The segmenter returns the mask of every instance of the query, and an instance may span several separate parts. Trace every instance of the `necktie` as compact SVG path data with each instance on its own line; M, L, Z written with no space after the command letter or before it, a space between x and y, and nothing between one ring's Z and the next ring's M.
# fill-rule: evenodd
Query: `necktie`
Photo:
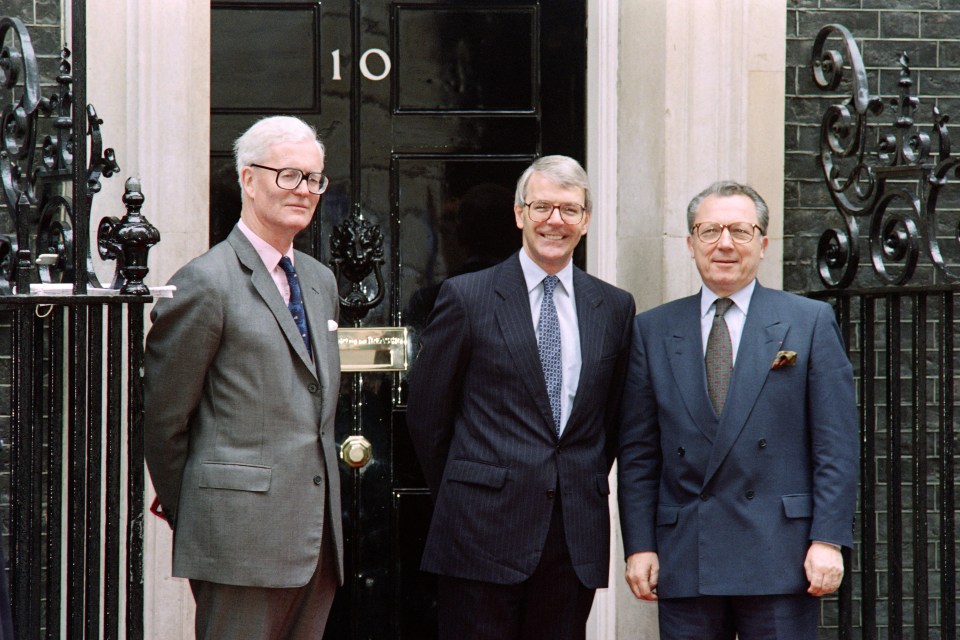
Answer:
M288 308L291 313L306 347L308 352L312 356L311 347L301 289L298 277L291 261L286 255L280 259L279 265L286 275L290 290L290 296Z
M558 316L553 296L554 291L560 279L555 275L549 275L542 281L544 294L540 310L538 326L538 350L545 379L556 432L559 437L561 421L562 371L561 338Z
M718 298L715 304L716 311L712 326L709 333L705 359L708 393L712 404L718 417L722 413L729 386L733 368L733 361L732 344L728 328L723 316L734 302L727 298Z

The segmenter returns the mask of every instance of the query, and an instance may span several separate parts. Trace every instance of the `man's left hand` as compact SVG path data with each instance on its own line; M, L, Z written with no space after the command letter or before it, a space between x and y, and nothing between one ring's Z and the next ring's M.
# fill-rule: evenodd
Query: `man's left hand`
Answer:
M833 545L814 541L809 547L804 564L806 575L810 585L807 591L814 596L820 596L832 593L838 589L844 574L843 560L840 550Z

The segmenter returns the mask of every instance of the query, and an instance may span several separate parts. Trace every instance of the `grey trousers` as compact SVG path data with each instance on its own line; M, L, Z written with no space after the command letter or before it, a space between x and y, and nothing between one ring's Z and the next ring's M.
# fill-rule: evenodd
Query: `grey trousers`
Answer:
M267 588L227 585L198 580L189 581L197 606L195 627L197 640L224 640L238 638L253 640L321 640L337 586L335 554L326 523L321 544L321 552L316 570L310 581L301 588Z

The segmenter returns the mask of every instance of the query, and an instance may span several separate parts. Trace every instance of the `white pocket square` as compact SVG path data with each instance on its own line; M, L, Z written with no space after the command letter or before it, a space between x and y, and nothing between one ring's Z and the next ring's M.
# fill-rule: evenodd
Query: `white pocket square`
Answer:
M328 319L327 323L328 331L336 331L338 328L338 324L335 320L329 319Z

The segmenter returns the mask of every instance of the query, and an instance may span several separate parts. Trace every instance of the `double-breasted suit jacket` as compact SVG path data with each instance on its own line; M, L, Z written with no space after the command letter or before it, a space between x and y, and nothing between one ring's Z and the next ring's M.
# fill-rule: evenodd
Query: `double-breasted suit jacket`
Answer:
M617 413L628 352L634 304L631 295L574 268L573 278L582 363L575 400L561 438L557 437L539 357L527 288L517 254L490 269L449 279L443 285L420 343L420 350L411 374L407 422L435 504L422 564L423 570L448 576L502 584L520 583L534 572L543 549L557 492L561 497L563 523L572 564L580 581L588 588L606 587L609 559L608 475L616 449Z
M625 552L658 551L660 567L658 591L660 599L704 595L758 595L804 593L808 585L803 564L811 540L851 547L858 463L858 437L852 372L831 307L827 304L757 285L749 305L726 403L718 418L707 395L699 294L661 306L636 317L622 416L618 490ZM796 352L794 365L784 358L774 367L779 351Z
M305 585L317 568L325 521L336 549L338 573L342 582L342 535L339 479L334 446L334 416L339 387L339 358L336 327L338 304L336 283L330 270L300 251L294 255L311 336L312 360L286 304L257 252L240 230L235 227L227 239L182 268L170 281L177 287L174 298L159 301L151 316L154 323L147 337L145 360L145 450L149 471L164 511L174 527L173 575L181 577L252 587L295 587Z

